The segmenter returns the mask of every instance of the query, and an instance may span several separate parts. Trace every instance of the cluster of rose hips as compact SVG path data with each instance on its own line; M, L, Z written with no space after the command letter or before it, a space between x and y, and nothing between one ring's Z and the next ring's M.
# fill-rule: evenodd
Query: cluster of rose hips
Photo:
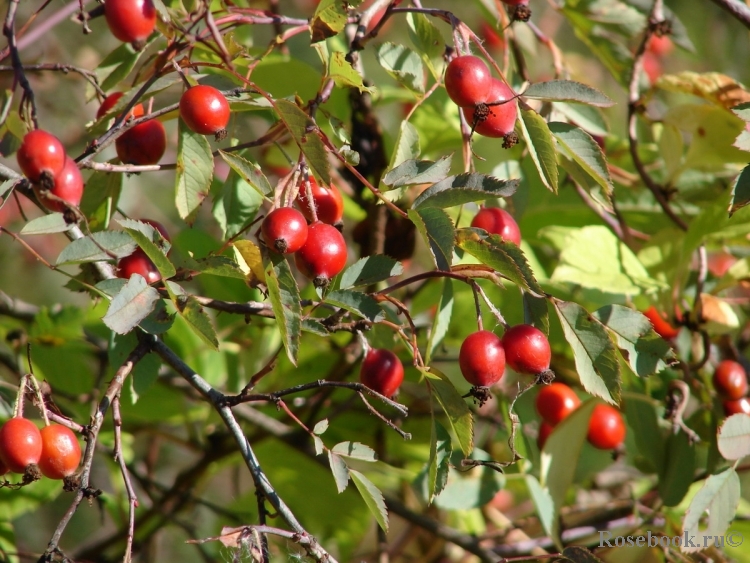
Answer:
M36 468L43 475L51 479L63 479L75 474L81 459L81 449L75 434L67 427L57 424L50 424L40 429L31 421L22 417L13 417L0 427L0 476L10 472L27 475L33 480L39 477Z
M741 413L750 414L750 400L747 396L749 387L746 371L742 365L735 361L726 359L719 363L713 375L712 380L714 388L723 400L723 408L726 416Z
M547 439L555 427L580 406L580 399L570 387L562 383L554 382L540 389L535 401L536 410L542 419L537 439L538 447L542 449ZM599 449L606 450L616 449L623 443L626 432L626 427L620 412L609 404L598 404L594 408L590 417L587 438L590 444Z
M265 244L271 249L282 254L294 254L295 263L299 271L318 287L326 287L331 279L344 269L347 259L347 249L345 239L335 225L341 222L343 214L343 198L335 185L328 188L322 187L311 177L309 178L313 202L309 201L303 184L296 201L299 210L292 207L279 207L269 213L261 223L261 231ZM313 215L311 205L316 209Z
M514 130L517 114L514 92L503 79L494 78L483 60L473 55L462 55L451 60L446 69L444 82L447 92L452 101L460 107L466 119L475 132L487 137L504 138L504 148L512 147L518 141Z

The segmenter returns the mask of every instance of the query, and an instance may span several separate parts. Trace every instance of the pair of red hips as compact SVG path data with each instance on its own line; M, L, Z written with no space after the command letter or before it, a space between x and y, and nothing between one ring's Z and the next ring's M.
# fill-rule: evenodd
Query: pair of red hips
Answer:
M574 411L580 404L580 400L572 388L562 383L554 382L543 387L537 395L535 403L537 412L543 420L540 426L537 441L538 447L542 449L553 428ZM610 405L600 404L595 406L590 419L587 435L587 439L594 447L604 450L615 449L623 443L626 432L626 426L619 411Z
M489 69L482 59L472 55L464 55L455 58L447 65L445 76L445 86L448 94L452 101L461 108L467 121L471 124L476 132L486 137L505 138L508 146L512 146L509 137L513 134L517 115L514 91L502 80L492 77Z
M506 363L518 373L540 375L548 371L551 359L551 349L547 337L538 329L530 325L523 324L508 328L502 339L492 332L483 330L468 335L461 346L459 354L459 365L464 378L473 385L479 387L488 387L498 382L504 374Z
M51 424L39 430L33 422L23 417L14 417L6 422L0 429L0 476L10 471L14 473L25 474L29 466L36 465L44 476L53 479L62 479L71 475L77 470L81 457L81 449L75 434L67 427L57 424Z
M17 152L17 160L22 172L32 184L36 195L39 200L47 209L57 212L64 212L68 206L78 206L82 198L84 186L83 178L79 169L74 160L67 155L63 146L59 139L53 135L43 130L34 130L25 135Z
M750 400L747 396L749 387L746 371L742 365L735 361L726 359L720 362L715 371L712 380L714 388L723 400L723 408L726 416L741 413L750 414Z

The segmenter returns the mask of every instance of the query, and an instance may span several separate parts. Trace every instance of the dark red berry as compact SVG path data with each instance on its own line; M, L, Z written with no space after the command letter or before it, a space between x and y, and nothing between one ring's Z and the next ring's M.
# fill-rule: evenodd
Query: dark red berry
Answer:
M46 173L50 178L60 173L65 165L66 155L63 145L54 135L42 130L35 130L26 134L17 152L17 160L23 174L33 183L38 183L42 179L42 175Z
M345 268L347 257L347 248L343 235L333 226L320 222L309 225L307 240L301 249L295 253L295 263L302 274L312 280L316 286L322 287L327 285L331 279Z
M548 370L551 359L551 351L548 339L540 330L530 325L522 324L510 328L505 333L502 340L508 365L517 372L521 373L537 375Z
M505 371L506 355L501 339L490 331L482 330L471 334L463 341L459 354L459 365L464 378L474 386L488 387L498 382L502 377Z
M537 395L535 403L537 412L547 422L553 426L558 424L577 408L580 403L580 399L570 387L562 383L554 382L541 388Z
M115 92L105 98L99 108L96 115L96 119L100 119L112 110L122 97L124 93L120 92ZM142 104L136 104L128 115L128 117L136 118L144 115L145 113L144 108Z
M369 388L387 397L391 397L395 394L402 382L404 377L404 369L402 364L398 357L391 351L384 349L371 349L367 355L362 364L360 372L360 381Z
M750 399L747 397L743 397L735 400L727 400L723 401L723 406L724 412L727 417L736 414L740 414L742 413L750 415Z
M473 219L471 223L471 227L485 229L488 233L499 235L503 240L512 242L517 245L520 245L521 239L520 229L517 223L510 213L503 209L492 207L483 207Z
M608 450L619 447L624 442L626 431L626 427L620 412L612 406L604 404L600 404L595 406L590 419L587 437L588 441L595 447L599 449Z
M27 419L20 417L16 417L7 421L0 429L0 459L11 472L23 474L29 465L38 463L42 450L42 441L40 431L34 423Z
M679 329L672 326L666 318L652 305L642 313L650 320L655 332L665 339L669 340L676 337L679 333Z
M475 115L481 115L481 111L477 114L477 109L471 106L463 107L463 111L469 124L474 126L474 131L486 137L499 138L505 137L514 131L515 124L517 117L517 106L514 99L515 93L503 80L493 78L488 96L484 101L488 103L501 102L507 103L486 106L488 113L483 119L478 118L475 125Z
M717 366L712 379L714 387L719 394L726 400L736 400L745 396L748 391L748 382L746 372L742 365L735 361L731 360L724 360Z
M105 18L112 34L121 41L129 43L145 41L155 28L157 13L152 0L107 0L105 6Z
M313 177L310 177L311 190L318 221L333 225L338 224L342 220L344 208L343 198L339 190L333 184L328 188L320 186ZM306 195L304 182L300 187L296 203L308 221L313 221L313 216Z
M277 252L282 253L294 253L302 248L308 237L308 226L303 214L291 207L280 207L268 214L261 225L261 229L265 243Z
M148 257L143 250L139 248L131 255L121 258L117 265L117 276L124 279L128 279L135 274L140 274L149 285L162 279L161 275L153 262Z
M158 164L166 149L166 132L163 124L155 118L137 125L128 130L115 140L117 155L124 164L146 165Z
M463 55L455 58L448 64L445 75L445 86L448 94L452 101L460 107L473 106L478 103L487 102L491 87L492 77L489 69L483 60L473 55Z
M549 436L552 432L554 428L553 425L546 421L542 421L539 427L537 438L537 444L539 449L542 450Z
M184 92L179 102L179 112L181 117L190 130L199 134L208 135L216 135L222 137L226 134L226 128L230 115L230 107L224 95L214 87L206 85L197 85Z
M38 464L41 472L44 476L53 479L62 479L76 472L81 459L81 449L75 434L67 427L57 424L52 424L41 429L42 451Z
M62 171L53 177L52 186L49 190L45 190L42 186L38 185L33 186L35 193L40 202L49 210L57 212L64 212L66 208L65 202L69 205L77 207L80 203L82 198L84 187L83 177L78 167L73 159L66 157L66 161Z

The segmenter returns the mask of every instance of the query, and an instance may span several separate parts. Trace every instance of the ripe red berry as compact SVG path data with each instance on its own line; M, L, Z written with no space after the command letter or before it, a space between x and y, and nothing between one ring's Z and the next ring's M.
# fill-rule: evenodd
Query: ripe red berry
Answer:
M464 378L474 386L489 387L501 379L505 371L506 355L501 339L490 331L482 330L471 334L463 341L459 354L459 365Z
M84 187L83 177L78 167L73 159L66 157L66 161L62 171L53 177L52 186L49 190L45 190L41 185L34 185L34 190L36 195L39 200L47 209L57 212L64 212L66 208L65 202L73 206L78 206L82 198Z
M512 242L517 245L520 245L521 239L520 229L517 223L510 213L503 209L492 207L483 207L473 219L471 223L471 227L485 229L488 233L499 235L503 240Z
M580 399L570 387L562 383L554 382L546 386L542 387L536 397L536 409L539 414L545 421L554 426L558 424L577 408L580 403Z
M100 119L105 115L111 111L123 96L123 92L114 92L105 98L99 108L96 115L96 120ZM142 104L136 104L128 115L128 117L132 117L136 118L145 114L144 108Z
M60 173L65 165L66 154L63 145L54 135L42 130L35 130L26 134L17 152L17 160L23 174L33 183L41 182L42 175L46 173L50 178Z
M115 140L117 155L124 164L146 165L157 164L166 150L166 132L162 123L155 118L137 125L128 130Z
M734 414L740 414L742 413L750 415L750 399L747 397L743 397L735 400L727 400L723 401L723 407L725 415L728 417Z
M596 448L606 450L613 449L619 446L623 443L626 432L625 424L619 411L610 405L600 404L595 406L590 419L587 437L588 441Z
M264 240L268 246L278 252L283 254L296 252L302 248L308 237L308 227L304 216L296 209L289 207L280 207L268 214L261 224L261 229Z
M473 106L478 103L487 102L491 87L492 77L489 69L483 60L473 55L463 55L455 58L448 64L445 75L445 86L448 94L452 101L460 107Z
M369 388L387 397L394 395L404 379L404 369L402 364L398 357L391 351L384 349L373 349L369 351L362 364L360 372L360 381Z
M112 34L121 41L129 43L144 41L155 29L157 13L152 0L107 0L105 7L105 18Z
M726 400L736 400L745 396L748 391L748 382L746 372L742 365L735 361L731 360L723 360L717 367L712 378L714 389Z
M20 417L16 417L7 421L0 429L0 458L11 472L23 474L29 464L37 464L40 458L42 450L42 441L40 431L34 423L27 419Z
M343 198L339 190L333 184L328 188L319 185L312 176L310 178L311 189L313 201L317 214L317 219L324 223L335 225L341 221L343 216L344 206ZM304 184L301 184L296 202L301 211L308 221L314 221L307 198Z
M502 339L508 365L513 368L516 372L537 375L548 370L551 359L551 349L547 338L544 333L531 325L521 324L510 328L505 333Z
M67 427L57 424L52 424L41 429L42 452L38 463L41 473L45 476L52 479L62 479L74 473L77 469L81 459L81 449L75 434Z
M487 106L488 114L484 119L480 119L474 124L476 108L471 106L461 108L469 124L474 126L474 131L486 137L502 138L513 132L517 116L517 106L514 99L515 93L506 83L493 77L489 93L484 101L488 103L501 102L507 102L500 104Z
M660 36L652 35L649 40L646 46L646 50L659 57L665 56L671 53L674 49L674 44L668 35Z
M140 274L149 285L162 279L161 275L153 262L148 257L143 250L139 248L130 255L120 259L117 265L117 276L124 279L128 279L135 274Z
M549 436L552 432L554 428L553 425L546 421L542 421L539 427L537 438L537 444L539 449L542 450Z
M224 95L214 87L206 85L198 85L190 88L182 94L179 104L179 114L190 130L196 133L206 135L215 135L219 138L223 138L226 133L226 128L230 115L230 107Z
M672 326L669 322L654 306L651 306L642 313L650 320L655 332L665 339L669 340L676 337L679 333L679 329Z
M312 280L316 286L321 287L326 286L332 278L345 268L347 257L347 248L343 235L333 226L320 222L309 225L307 240L301 249L295 253L295 263L302 274Z

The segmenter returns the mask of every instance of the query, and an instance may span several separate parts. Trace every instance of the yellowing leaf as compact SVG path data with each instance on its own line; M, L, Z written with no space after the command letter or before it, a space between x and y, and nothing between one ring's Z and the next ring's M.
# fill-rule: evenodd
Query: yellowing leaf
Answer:
M729 109L741 103L750 101L750 94L744 86L729 76L717 72L700 73L685 71L677 74L662 75L656 85L660 88L671 91L692 94L725 108Z

